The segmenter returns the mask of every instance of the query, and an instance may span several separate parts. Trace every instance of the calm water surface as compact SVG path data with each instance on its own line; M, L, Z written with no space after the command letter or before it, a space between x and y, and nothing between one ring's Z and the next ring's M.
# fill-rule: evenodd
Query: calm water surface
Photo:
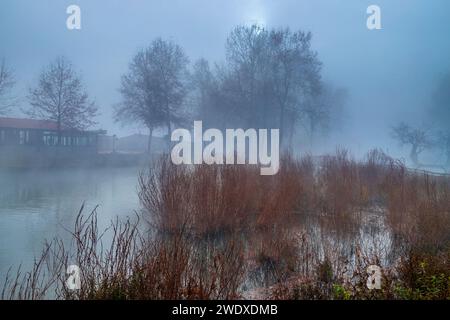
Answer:
M68 233L64 228L72 229L75 218L83 202L85 203L85 213L89 212L98 205L98 220L100 228L107 227L110 221L117 217L122 218L133 215L135 210L139 210L139 203L137 195L138 175L141 168L95 168L91 169L67 169L39 171L15 171L0 169L0 279L3 279L10 265L16 267L22 263L25 270L31 265L35 256L39 254L46 239L50 240L56 236L60 236L64 239L68 237Z

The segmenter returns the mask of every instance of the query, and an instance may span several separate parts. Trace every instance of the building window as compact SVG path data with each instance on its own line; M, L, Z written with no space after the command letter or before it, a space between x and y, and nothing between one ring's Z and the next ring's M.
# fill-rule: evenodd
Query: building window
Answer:
M57 145L57 136L51 132L44 132L43 137L43 141L44 145L49 146L53 146Z
M61 139L61 144L64 146L71 146L73 144L72 141L72 137L67 136L63 136Z
M30 138L29 131L24 130L20 130L19 133L19 143L20 145L24 145L29 144L30 140Z
M96 143L96 137L94 135L90 135L88 139L89 139L89 143L88 141L89 146L94 146L96 145L95 141Z
M71 147L69 146L77 147L81 147L96 146L96 137L92 135L74 136L65 136L61 136L60 146L64 146ZM44 145L49 146L54 146L58 145L58 137L56 132L48 131L44 131L42 135L42 141Z
M75 145L80 146L87 146L87 137L82 136L80 137L76 137L75 140Z

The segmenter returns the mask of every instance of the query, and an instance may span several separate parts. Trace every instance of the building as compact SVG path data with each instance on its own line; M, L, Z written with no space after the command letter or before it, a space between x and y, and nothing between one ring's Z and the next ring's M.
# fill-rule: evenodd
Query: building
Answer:
M62 129L59 133L57 123L53 121L29 119L7 118L0 117L0 165L10 165L27 166L31 164L45 162L49 165L59 160L70 162L79 158L97 154L99 135L107 134L105 130L89 131L85 131L70 129Z
M142 134L133 134L128 136L122 137L110 136L104 135L99 137L99 153L110 153L139 154L143 154L148 153L148 148L149 136ZM166 140L162 137L152 136L151 147L151 153L156 155L169 152Z

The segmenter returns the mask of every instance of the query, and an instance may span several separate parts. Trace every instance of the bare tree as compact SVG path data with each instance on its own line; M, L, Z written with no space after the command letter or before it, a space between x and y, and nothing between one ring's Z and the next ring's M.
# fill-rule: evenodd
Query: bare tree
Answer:
M279 126L281 133L281 143L285 134L289 135L289 144L291 144L295 124L302 116L306 112L312 126L316 125L318 121L328 116L328 105L321 103L313 103L307 104L306 101L311 101L311 97L316 97L320 94L321 83L320 79L321 63L317 57L317 53L311 50L311 44L312 34L301 31L291 32L289 28L278 30L271 30L269 38L269 47L271 59L271 70L270 74L272 78L271 85L274 95L274 102L276 103L279 116ZM289 130L285 130L285 126L290 126Z
M309 98L302 104L300 112L302 121L310 137L310 141L311 147L314 140L314 136L319 129L324 133L329 130L338 123L342 121L342 116L344 112L344 106L346 102L348 94L346 90L341 88L335 88L328 84L323 84L319 92L309 96Z
M14 78L12 72L6 65L5 61L3 59L0 66L0 114L6 114L14 104L14 100L10 95L10 91L12 87L13 87L15 83Z
M228 102L226 106L226 112L232 112L236 115L235 124L248 127L269 127L268 120L274 118L268 114L272 111L274 105L271 100L273 96L271 91L269 37L269 31L257 25L251 26L239 26L235 27L227 38L226 49L226 59L227 65L221 76L222 80L222 90Z
M237 84L236 78L232 77L229 70L223 65L217 65L212 69L208 61L204 59L200 59L194 64L191 76L191 90L190 95L192 98L192 109L197 119L201 119L205 126L224 129L230 126L244 126L249 123L246 117L249 110L243 101L248 101L241 98Z
M226 66L217 69L208 85L202 84L202 88L208 88L208 94L202 96L207 97L209 106L202 107L204 114L213 114L222 121L228 122L232 125L259 128L279 128L282 142L284 135L288 137L290 143L297 122L301 117L303 105L307 98L317 92L320 88L320 76L321 64L316 54L311 48L311 34L300 31L292 32L288 29L274 30L269 30L256 25L251 26L239 26L233 29L227 40L226 47ZM197 74L207 75L209 80L211 71L203 69L196 69Z
M210 69L209 62L202 58L195 63L193 67L193 72L191 78L192 87L195 89L195 99L199 109L200 113L203 113L203 110L208 108L209 100L214 82L214 76ZM209 110L205 110L206 113Z
M326 94L319 94L312 97L303 103L301 112L302 114L302 121L308 133L310 138L310 143L312 147L314 139L315 134L319 127L325 130L329 123L330 119L330 112L331 106L327 100Z
M80 76L75 72L71 63L65 57L59 57L41 72L36 88L30 88L29 99L31 107L26 113L34 118L56 121L58 130L58 144L61 144L61 131L64 129L72 129L83 130L95 124L94 118L97 114L97 108L94 102L89 100L88 95L82 85Z
M180 123L183 119L182 106L186 93L186 81L188 59L181 47L173 43L158 38L147 48L138 52L130 64L128 72L122 76L120 91L123 100L116 106L115 115L116 120L124 123L137 122L146 126L149 130L150 135L148 145L149 153L151 148L151 139L154 128L167 126L169 140L172 124Z
M418 158L420 154L426 149L432 146L432 142L431 139L426 131L422 129L414 128L402 122L392 128L392 134L393 138L397 140L402 145L408 145L411 147L410 154L410 158L414 165L418 166L419 162Z

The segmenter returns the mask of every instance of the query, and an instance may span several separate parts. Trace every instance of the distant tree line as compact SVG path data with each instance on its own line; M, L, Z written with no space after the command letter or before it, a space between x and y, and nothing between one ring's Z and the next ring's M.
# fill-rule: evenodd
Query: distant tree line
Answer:
M202 120L208 127L225 128L280 128L281 145L285 147L292 146L295 133L300 129L309 134L312 143L314 135L320 131L324 132L328 130L332 121L338 119L346 100L345 90L335 88L323 81L321 76L322 64L317 54L311 47L312 33L285 29L268 29L254 25L235 27L228 36L225 48L226 58L223 63L211 65L206 59L200 59L192 64L182 48L178 44L158 38L151 42L149 46L137 52L129 64L127 72L122 75L119 90L121 98L114 108L114 119L124 124L142 125L148 128L149 135L148 150L151 151L151 137L156 129L167 131L168 141L173 127L189 126L192 120ZM97 106L89 97L82 83L81 77L67 58L59 57L42 70L35 86L29 89L28 99L30 107L23 111L33 118L52 120L57 123L59 132L67 128L83 130L95 124L94 118L98 112ZM0 70L0 114L7 114L10 106L6 97L14 84L12 72L3 61Z
M11 70L7 66L4 60L2 60L0 66L0 115L3 115L9 112L11 107L13 106L13 100L11 96L11 90L14 85L15 81L14 82L14 77Z
M392 136L402 145L407 145L410 149L410 159L415 166L420 166L419 155L427 149L436 149L444 155L445 159L445 166L450 167L450 72L441 76L431 98L430 107L426 109L427 119L433 124L427 127L422 126L418 127L402 122L392 127L391 132Z
M34 118L45 119L55 121L57 125L58 137L58 144L61 144L61 131L64 129L72 129L83 130L95 124L94 118L97 114L98 109L94 102L90 100L88 94L84 89L80 77L76 72L70 62L65 57L58 57L57 59L42 70L36 87L30 89L28 98L31 106L25 113Z
M70 61L64 57L58 57L41 71L36 86L29 89L28 100L31 107L21 110L27 115L33 118L54 121L57 125L58 138L56 143L61 144L62 142L61 136L62 130L72 129L73 130L83 130L95 124L94 118L97 114L98 108L94 102L90 100L88 94L83 87L81 77L74 69ZM14 100L10 98L10 93L14 83L12 72L3 61L0 67L0 115L7 115L13 105Z
M334 106L342 106L347 98L344 91L325 86L321 78L321 64L315 51L311 49L311 34L300 31L292 32L289 28L268 30L258 26L237 26L230 34L226 42L226 59L224 63L211 66L207 60L199 59L189 69L189 60L181 47L173 42L157 39L152 42L149 47L138 52L130 63L128 72L122 76L120 91L123 100L116 106L115 120L125 123L141 123L147 127L151 136L156 128L167 127L168 138L172 127L186 124L188 119L202 120L208 127L223 128L280 128L281 142L286 146L292 145L295 130L302 124L309 132L311 136L318 130L327 129Z
M299 130L308 134L312 146L315 134L329 130L343 115L343 109L348 96L346 90L336 88L323 81L321 76L322 64L317 54L311 47L312 33L285 29L268 29L255 25L235 27L228 36L225 47L225 62L212 64L204 59L199 59L192 64L182 48L175 43L157 38L146 48L138 51L129 64L128 71L121 77L120 92L121 100L115 107L114 119L125 124L138 124L146 126L149 131L148 151L151 151L151 138L155 129L166 128L168 141L173 127L189 125L190 120L202 120L208 127L225 128L279 128L282 147L293 147L293 137ZM98 108L83 86L81 76L66 57L58 57L41 71L36 85L29 89L28 99L30 106L23 112L34 118L56 121L60 135L63 129L83 130L95 124L94 118L98 113ZM445 157L445 165L450 166L450 72L441 77L433 93L430 106L427 110L428 118L432 123L431 128L416 127L403 121L391 128L391 134L400 144L410 146L409 158L415 166L420 166L419 156L427 149L438 149ZM7 115L17 103L12 91L15 83L14 74L3 59L0 64L0 115Z
M154 129L165 126L170 134L172 126L180 125L186 117L183 113L183 108L188 90L188 66L189 60L181 47L173 43L158 38L152 42L148 48L139 51L130 62L128 72L122 76L120 91L123 100L116 106L115 117L117 121L125 123L139 123L146 126L149 131L148 152L151 148L151 139Z

